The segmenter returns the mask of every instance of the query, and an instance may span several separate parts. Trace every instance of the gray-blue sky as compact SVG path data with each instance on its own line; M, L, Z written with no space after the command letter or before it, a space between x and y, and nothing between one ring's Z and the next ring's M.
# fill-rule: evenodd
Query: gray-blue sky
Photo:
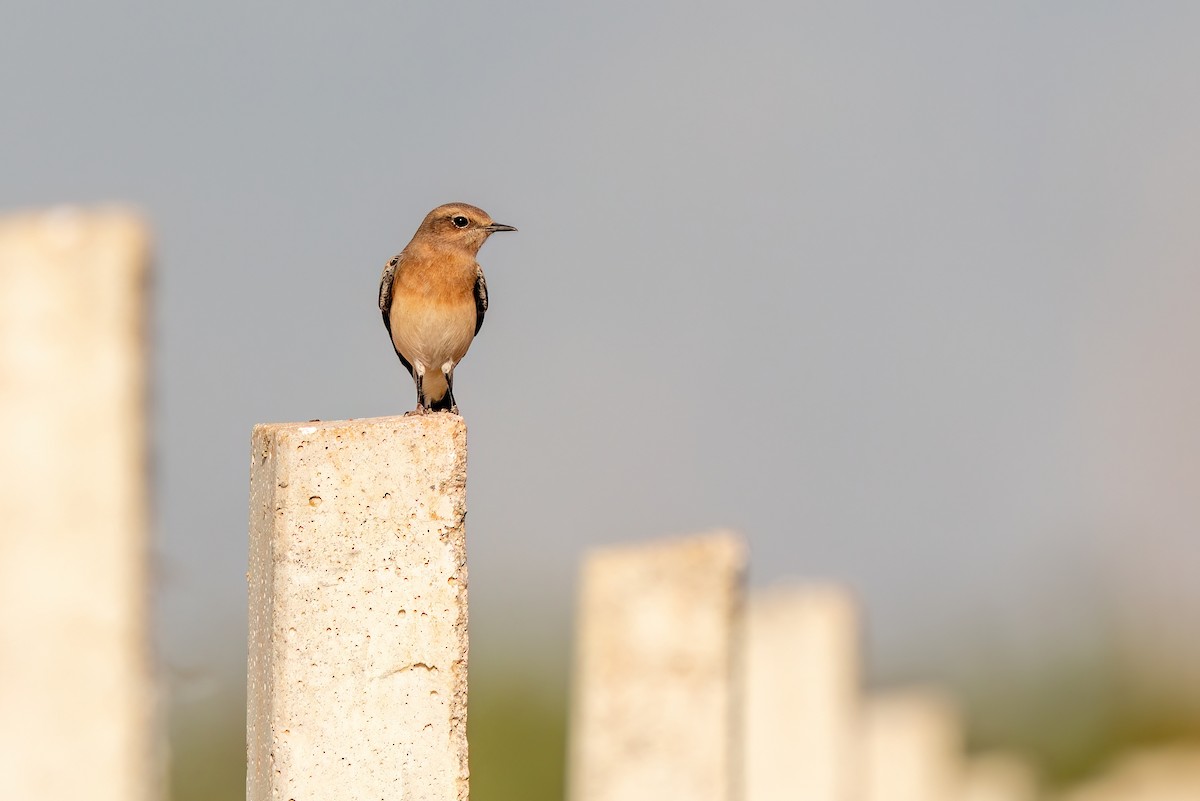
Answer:
M161 627L168 661L192 671L243 647L247 437L254 421L381 415L410 408L413 390L389 347L374 304L378 272L430 207L454 199L476 204L522 231L483 248L493 303L485 328L458 374L458 393L470 426L470 540L475 634L485 639L524 615L523 635L536 639L565 619L577 558L591 544L731 525L750 536L756 583L796 574L845 579L865 595L879 661L923 667L918 645L981 621L1019 648L1086 623L1131 529L1174 530L1175 553L1195 565L1197 550L1181 532L1197 510L1187 491L1197 462L1171 435L1196 424L1194 407L1155 399L1197 395L1180 373L1195 364L1195 311L1200 121L1200 8L1188 3L631 3L210 3L31 4L6 10L0 45L4 146L0 151L0 203L7 207L118 200L143 208L158 240L156 352ZM1169 342L1139 394L1120 391ZM1169 421L1150 433L1128 423L1149 408ZM1142 494L1117 491L1162 472ZM1176 529L1150 511L1168 506Z

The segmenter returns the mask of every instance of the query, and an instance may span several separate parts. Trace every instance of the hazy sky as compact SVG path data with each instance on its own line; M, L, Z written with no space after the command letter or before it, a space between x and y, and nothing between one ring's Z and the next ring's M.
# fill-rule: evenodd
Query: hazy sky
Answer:
M170 665L200 672L244 649L248 435L254 422L362 417L407 411L415 398L374 307L379 272L433 205L461 199L520 229L482 249L492 300L486 326L457 374L457 394L470 427L469 530L474 636L501 638L514 617L531 614L522 636L547 639L566 618L579 555L589 545L732 525L750 537L755 584L797 574L846 580L864 595L879 661L923 667L920 647L974 626L1023 648L1087 623L1104 588L1169 573L1180 588L1196 563L1197 365L1200 228L1200 5L1192 3L644 3L83 3L10 5L0 26L0 203L7 208L118 200L143 208L157 236L155 344L160 628Z

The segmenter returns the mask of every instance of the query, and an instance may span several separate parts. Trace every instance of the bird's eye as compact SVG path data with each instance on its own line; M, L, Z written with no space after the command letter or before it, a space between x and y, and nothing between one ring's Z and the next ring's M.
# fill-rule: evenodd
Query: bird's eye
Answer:
M457 215L452 218L452 222L456 228L463 228L468 227L469 221L467 217L461 215Z

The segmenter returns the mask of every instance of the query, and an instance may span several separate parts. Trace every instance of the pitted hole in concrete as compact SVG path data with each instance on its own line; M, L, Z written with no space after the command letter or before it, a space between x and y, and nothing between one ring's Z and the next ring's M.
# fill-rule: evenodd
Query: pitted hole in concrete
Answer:
M309 505L315 508L318 507L322 504L323 500L320 496L314 496L309 497Z
M397 613L397 615L402 617L406 615L407 614L407 610L403 609L399 609Z
M391 493L389 492L385 492L383 496L384 499L390 499L391 495Z

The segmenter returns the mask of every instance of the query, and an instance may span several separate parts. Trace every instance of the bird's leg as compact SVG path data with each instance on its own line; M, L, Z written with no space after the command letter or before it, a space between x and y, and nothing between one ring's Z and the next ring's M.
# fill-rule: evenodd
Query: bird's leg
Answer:
M417 398L417 406L413 411L407 412L405 416L416 415L423 415L427 413L428 409L425 404L423 388L424 366L418 362L414 362L412 375L415 383Z
M447 385L447 392L450 405L450 410L452 414L460 414L453 394L453 371L455 366L453 362L447 362L441 367L444 374Z

